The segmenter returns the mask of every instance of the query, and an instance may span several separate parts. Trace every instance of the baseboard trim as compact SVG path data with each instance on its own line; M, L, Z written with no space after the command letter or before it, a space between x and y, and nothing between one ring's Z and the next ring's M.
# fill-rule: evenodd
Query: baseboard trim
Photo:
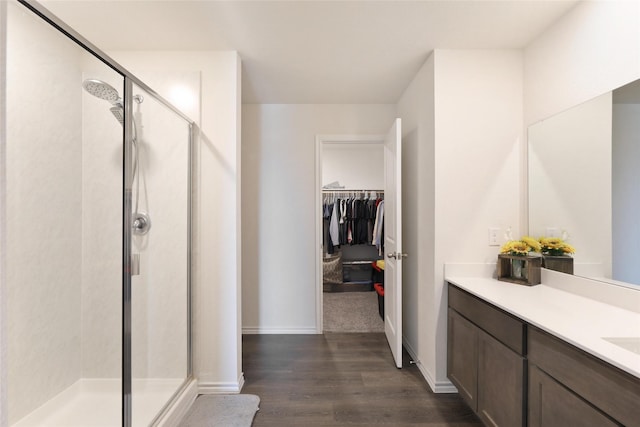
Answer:
M282 328L260 327L242 327L242 333L247 335L254 334L289 334L293 335L298 334L318 334L317 330L314 325L314 327L304 328Z
M194 379L187 384L176 398L172 406L166 410L153 426L160 427L173 427L178 426L180 422L186 415L188 411L197 397L198 393L197 381Z
M244 376L242 373L237 381L238 382L198 382L198 394L239 394L244 384Z
M437 394L457 393L458 391L456 387L449 380L443 381L436 381L431 374L425 367L421 362L417 356L417 353L412 347L407 340L403 336L403 344L405 348L433 392Z

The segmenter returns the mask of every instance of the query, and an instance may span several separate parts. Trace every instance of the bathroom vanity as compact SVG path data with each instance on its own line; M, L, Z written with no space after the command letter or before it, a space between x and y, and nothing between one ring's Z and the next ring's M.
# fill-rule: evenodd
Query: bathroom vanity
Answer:
M586 426L640 426L640 351L637 347L640 335L640 313L543 285L526 287L487 278L464 278L448 277L448 376L465 400L487 426L514 426L547 427L575 425Z

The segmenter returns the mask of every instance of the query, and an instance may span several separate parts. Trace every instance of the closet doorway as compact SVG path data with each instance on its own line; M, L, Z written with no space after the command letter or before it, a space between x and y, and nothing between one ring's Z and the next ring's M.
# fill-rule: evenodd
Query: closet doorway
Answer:
M357 332L360 326L362 332L385 332L397 366L401 368L402 340L402 254L400 205L401 201L401 160L400 120L396 119L388 135L320 135L316 137L316 316L317 333L340 331L340 321L346 322L344 332ZM383 293L373 289L374 282L384 285ZM336 314L345 313L345 318L335 321ZM348 325L358 321L360 325Z

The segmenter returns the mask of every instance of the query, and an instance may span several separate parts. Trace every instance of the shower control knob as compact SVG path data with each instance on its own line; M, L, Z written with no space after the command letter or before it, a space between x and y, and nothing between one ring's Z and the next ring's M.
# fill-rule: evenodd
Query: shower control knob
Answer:
M147 234L151 226L151 222L149 217L147 213L143 212L136 212L133 216L133 221L132 225L133 233L136 235L143 235Z

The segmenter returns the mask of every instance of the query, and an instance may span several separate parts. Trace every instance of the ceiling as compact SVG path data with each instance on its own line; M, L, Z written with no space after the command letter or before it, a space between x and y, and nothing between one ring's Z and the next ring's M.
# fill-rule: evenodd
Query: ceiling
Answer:
M395 0L357 1L306 0L288 1L140 0L41 0L42 4L94 44L106 52L114 50L237 50L243 60L243 103L395 103L433 49L522 48L576 4L578 0L441 0L409 1Z

